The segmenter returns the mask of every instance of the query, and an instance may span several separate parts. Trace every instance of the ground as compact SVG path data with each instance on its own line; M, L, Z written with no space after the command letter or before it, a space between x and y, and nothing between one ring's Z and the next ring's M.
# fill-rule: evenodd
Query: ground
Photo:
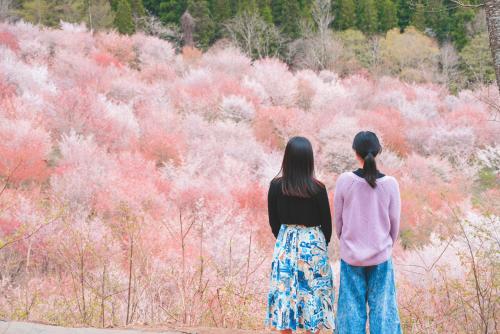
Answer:
M19 322L6 322L0 320L0 334L142 334L146 333L169 334L249 334L272 333L268 331L257 331L228 329L212 328L175 328L146 328L124 329L109 329L87 328L71 328L52 326L37 323Z

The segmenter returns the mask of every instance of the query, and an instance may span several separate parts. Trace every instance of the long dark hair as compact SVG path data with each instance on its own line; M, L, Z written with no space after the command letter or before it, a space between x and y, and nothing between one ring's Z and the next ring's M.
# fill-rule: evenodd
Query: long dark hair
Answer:
M364 172L364 177L371 187L374 188L376 187L376 182L378 170L376 164L375 157L381 152L382 148L378 138L375 133L368 131L362 131L357 134L354 138L352 147L358 155L364 160L364 164L363 168Z
M323 184L315 178L314 167L314 157L311 143L308 139L304 137L297 136L290 139L286 146L282 164L280 172L281 176L282 191L284 195L306 198L310 197L318 193Z

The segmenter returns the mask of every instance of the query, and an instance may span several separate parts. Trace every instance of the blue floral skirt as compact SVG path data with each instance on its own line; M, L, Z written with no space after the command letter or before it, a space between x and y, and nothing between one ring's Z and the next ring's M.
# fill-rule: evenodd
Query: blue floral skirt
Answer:
M333 274L328 258L326 241L320 227L309 227L294 225L282 225L276 243L273 256L267 312L266 325L279 330L291 329L292 330L303 329L314 332L320 329L334 330L334 325L333 309L334 305Z

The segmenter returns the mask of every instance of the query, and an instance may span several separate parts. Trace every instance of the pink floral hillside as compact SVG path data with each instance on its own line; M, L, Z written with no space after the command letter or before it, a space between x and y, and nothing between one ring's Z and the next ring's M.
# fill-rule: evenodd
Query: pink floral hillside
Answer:
M107 326L167 324L262 329L274 239L268 224L266 198L270 180L278 173L285 143L293 135L304 135L312 141L316 155L318 176L327 186L331 198L338 174L357 167L351 147L353 135L360 130L376 130L383 142L380 169L398 179L403 200L401 234L395 250L403 327L410 333L428 332L435 322L444 333L474 333L480 321L497 321L498 292L492 279L499 275L492 233L499 230L499 205L500 123L493 120L493 108L478 98L485 90L499 98L495 86L450 94L444 86L433 84L409 84L387 76L377 80L364 72L344 77L332 71L291 70L285 62L274 58L252 60L236 48L218 46L205 52L190 48L177 52L169 42L145 35L121 36L114 32L91 33L68 24L57 30L20 23L13 25L1 23L0 28L0 319L39 321L71 326ZM330 258L338 260L337 244L331 242ZM481 309L475 306L477 287L481 288Z

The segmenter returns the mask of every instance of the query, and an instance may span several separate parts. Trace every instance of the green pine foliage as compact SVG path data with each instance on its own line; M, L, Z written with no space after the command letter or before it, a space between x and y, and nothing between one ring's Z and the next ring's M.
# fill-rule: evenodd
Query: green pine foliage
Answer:
M258 6L255 0L238 0L236 3L236 12L239 14L243 12L254 12L258 11Z
M356 25L358 29L365 33L369 35L375 33L378 29L378 17L377 8L374 0L357 0L357 20Z
M465 46L460 53L460 66L462 69L466 79L471 83L479 82L484 83L491 83L495 82L495 75L488 38L487 33L481 33L473 38L470 43Z
M284 34L288 37L292 39L298 38L300 35L300 21L302 17L301 12L301 6L299 0L288 0L284 2L282 7L281 20L281 24L280 26Z
M144 16L146 12L145 11L144 5L142 0L129 0L129 3L131 7L132 13L134 17L142 17Z
M402 32L410 23L410 20L412 16L413 12L412 5L412 0L397 0L397 10L398 24Z
M189 0L187 9L192 16L195 20L194 39L198 46L202 48L207 48L211 43L215 34L215 24L210 14L209 5L208 1L204 0Z
M474 19L474 11L470 8L458 8L451 16L449 30L449 39L453 41L458 50L462 50L466 46L469 41L467 30L467 24Z
M273 18L270 0L258 0L258 6L260 14L264 21L269 24L273 24Z
M354 0L339 0L333 3L334 6L335 18L333 23L334 27L339 30L343 30L356 27L356 5Z
M180 23L180 19L187 7L187 2L184 0L163 0L159 2L157 15L163 23L167 24L169 23L178 24ZM152 8L147 8L154 14Z
M47 26L54 27L58 26L61 19L65 17L65 13L64 9L66 4L63 0L28 0L22 2L18 13L20 17L29 22L39 25L43 25ZM66 21L72 21L67 19Z
M121 34L133 34L135 31L135 27L132 15L132 9L128 0L118 0L117 3L116 15L115 16L114 25Z
M271 0L271 11L275 25L280 26L281 26L284 21L286 21L286 19L283 15L285 0Z
M410 24L421 31L424 31L426 27L426 18L425 7L423 3L419 1L415 6L415 9L412 15L410 20Z
M385 32L397 26L398 25L397 8L395 3L391 0L377 0L378 24L378 32Z
M441 42L445 41L449 37L450 15L447 7L442 0L428 0L427 5L424 9L425 15L425 26L429 28L431 32L431 34Z

